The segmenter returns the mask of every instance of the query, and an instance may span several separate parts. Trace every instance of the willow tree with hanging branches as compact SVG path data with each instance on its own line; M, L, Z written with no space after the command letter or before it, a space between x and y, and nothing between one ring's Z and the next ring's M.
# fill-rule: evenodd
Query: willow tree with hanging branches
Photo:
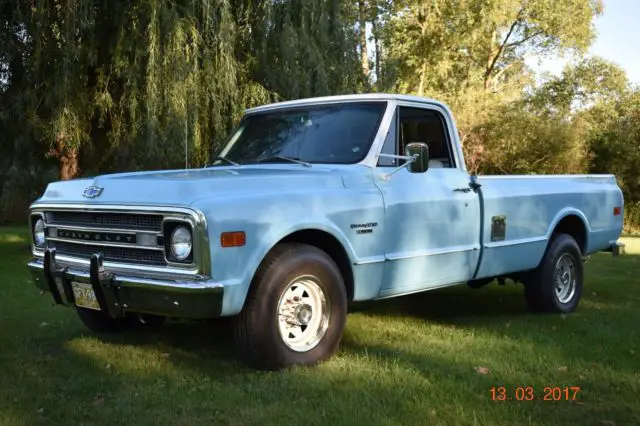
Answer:
M248 0L148 0L142 1L110 0L33 0L14 5L23 19L29 47L28 63L31 82L35 82L27 91L37 136L46 148L46 155L57 161L61 180L99 172L175 167L203 165L210 157L212 149L220 145L233 123L245 108L270 101L356 91L362 82L354 43L355 31L344 19L343 6L339 0L252 1Z

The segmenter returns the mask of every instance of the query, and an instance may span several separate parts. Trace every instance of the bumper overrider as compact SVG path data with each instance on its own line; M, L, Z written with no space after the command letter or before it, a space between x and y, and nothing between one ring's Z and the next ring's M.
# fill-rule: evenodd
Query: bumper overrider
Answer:
M61 266L56 263L56 251L52 247L45 250L43 259L35 259L27 263L37 287L50 292L56 304L76 306L74 287L83 286L92 289L99 309L114 318L122 317L129 313L143 313L189 319L205 319L219 316L222 308L223 294L223 286L209 281L183 281L143 278L112 273L104 270L103 257L99 252L91 257L88 272Z

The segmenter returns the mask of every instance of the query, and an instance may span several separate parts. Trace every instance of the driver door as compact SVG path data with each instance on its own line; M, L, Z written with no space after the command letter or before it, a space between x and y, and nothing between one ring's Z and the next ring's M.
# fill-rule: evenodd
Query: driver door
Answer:
M458 167L444 113L436 107L431 109L424 106L400 105L397 110L382 151L387 154L404 155L404 145L413 142L425 142L429 147L430 156L429 169L422 173L412 173L405 167L384 180L384 175L394 170L403 160L392 159L381 157L376 170L376 183L383 196L385 207L385 265L380 297L413 292L466 281L473 277L478 262L480 250L480 208L478 196L469 186L470 178L464 167Z

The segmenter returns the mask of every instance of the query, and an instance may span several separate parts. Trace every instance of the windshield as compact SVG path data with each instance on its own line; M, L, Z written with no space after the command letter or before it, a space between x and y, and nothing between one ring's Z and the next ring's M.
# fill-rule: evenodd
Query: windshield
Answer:
M227 164L231 162L246 164L265 162L287 162L293 159L309 163L332 163L345 164L356 163L364 159L369 150L377 131L386 106L386 102L331 104L290 108L261 113L248 114L243 118L224 149L216 157L216 164Z

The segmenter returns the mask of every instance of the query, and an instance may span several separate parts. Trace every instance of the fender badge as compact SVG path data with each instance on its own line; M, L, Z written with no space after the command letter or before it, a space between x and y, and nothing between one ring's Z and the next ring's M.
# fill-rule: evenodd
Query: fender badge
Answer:
M87 198L94 198L98 196L99 196L103 189L103 187L95 186L93 185L86 188L85 189L82 195Z

